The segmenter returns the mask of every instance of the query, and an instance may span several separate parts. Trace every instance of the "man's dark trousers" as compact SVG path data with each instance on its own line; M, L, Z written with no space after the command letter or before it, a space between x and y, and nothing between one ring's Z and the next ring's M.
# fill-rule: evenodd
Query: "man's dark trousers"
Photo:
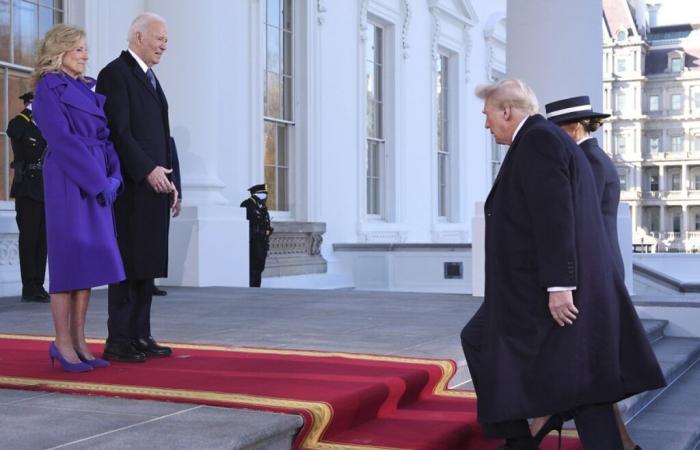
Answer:
M45 280L45 275L47 256L46 231L44 203L28 197L19 197L15 199L16 220L19 231L19 251L20 267L23 290L23 294L33 294L36 289L42 288ZM26 290L32 292L24 292Z
M123 342L129 342L141 338L147 338L151 336L150 321L150 312L151 308L153 279L144 280L125 280L119 283L109 285L108 292L108 310L109 314L108 325L108 342L114 343Z

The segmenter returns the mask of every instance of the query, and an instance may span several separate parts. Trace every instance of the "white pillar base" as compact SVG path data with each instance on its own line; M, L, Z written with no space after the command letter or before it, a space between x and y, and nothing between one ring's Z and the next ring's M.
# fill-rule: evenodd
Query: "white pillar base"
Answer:
M245 217L245 209L236 207L226 206L204 205L204 206L184 206L180 216L171 220L169 244L169 277L161 281L162 285L199 287L206 286L231 286L248 287L249 281L248 223Z
M472 221L472 296L483 297L485 293L485 229L484 206L484 202L476 202L474 214Z

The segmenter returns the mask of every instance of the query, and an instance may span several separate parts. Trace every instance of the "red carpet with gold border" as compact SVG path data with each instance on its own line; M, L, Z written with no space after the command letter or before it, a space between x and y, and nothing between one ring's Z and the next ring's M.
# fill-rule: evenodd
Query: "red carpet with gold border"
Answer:
M237 348L215 345L171 343L175 353L171 358L151 359L142 364L114 363L112 367L79 374L66 373L59 368L51 369L48 358L49 337L0 334L0 387L181 402L299 414L304 417L304 424L294 443L296 449L360 450L385 449L447 450L452 449L495 449L500 442L482 438L476 419L476 400L473 392L447 389L448 383L456 369L452 361L361 354L253 348ZM582 448L575 434L566 431L563 441L565 450L577 450ZM542 446L542 450L556 449L556 436L550 435ZM103 341L91 340L93 352L100 355Z

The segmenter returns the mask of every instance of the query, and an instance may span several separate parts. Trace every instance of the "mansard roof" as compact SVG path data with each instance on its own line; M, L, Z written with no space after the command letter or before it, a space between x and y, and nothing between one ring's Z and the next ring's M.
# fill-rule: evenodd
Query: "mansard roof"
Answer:
M685 66L686 70L695 71L700 71L700 47L692 48L674 47L676 48L652 49L647 53L645 63L645 74L648 75L660 74L665 72L668 66L668 54L677 50L683 52L685 55Z
M604 20L606 25L608 38L616 36L617 32L621 30L626 30L629 36L634 36L639 35L630 7L626 0L603 0L603 6Z

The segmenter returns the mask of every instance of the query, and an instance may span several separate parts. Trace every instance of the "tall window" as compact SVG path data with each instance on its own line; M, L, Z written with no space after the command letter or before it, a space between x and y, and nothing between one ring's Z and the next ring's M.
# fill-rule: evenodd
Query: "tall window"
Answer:
M438 63L436 82L437 133L437 168L438 172L437 176L438 186L438 216L443 217L448 216L449 184L450 161L449 132L449 107L448 103L449 95L448 87L449 69L449 58L445 55L440 55Z
M694 151L700 153L700 135L696 135L694 138Z
M623 92L617 94L616 99L616 108L618 112L624 112L626 109L626 97L625 93L621 93Z
M12 158L9 139L5 133L7 122L23 109L23 102L17 98L29 89L29 77L33 67L37 41L55 24L63 22L63 0L0 0L0 165L0 200L7 200L12 176L9 171L9 162Z
M700 92L695 92L694 95L694 105L696 109L700 109Z
M673 94L671 97L671 109L675 111L678 111L682 109L682 98L681 94Z
M292 0L266 0L266 16L265 21L266 41L266 55L264 101L264 175L268 191L268 206L271 210L289 211L289 170L291 134L294 125L293 117L293 19Z
M695 231L700 231L700 214L695 214Z
M674 152L681 152L682 150L683 138L682 136L673 136L671 139L671 151Z
M694 177L694 190L700 190L700 175L697 175L697 173Z
M619 174L620 186L620 190L622 191L626 191L628 187L627 186L627 175L626 171L620 171Z
M671 71L674 72L680 72L682 69L682 61L680 57L673 57L671 61Z
M671 190L674 191L680 191L681 189L681 174L679 173L673 173L671 176Z
M367 117L366 121L367 133L366 153L367 159L366 185L367 193L367 215L382 215L384 211L383 199L384 161L385 148L383 94L384 63L383 44L384 34L382 28L374 24L370 24L365 45L365 67L367 106Z
M659 150L659 138L657 137L650 137L649 140L649 151L652 153L657 153Z
M659 191L659 182L658 184L659 179L658 175L651 175L650 178L650 191L655 192Z
M617 60L617 72L621 73L626 71L627 63L627 59L623 57L618 57Z
M659 96L657 95L652 95L650 96L649 97L649 111L658 111L659 109Z
M681 231L681 213L677 212L674 212L672 216L673 230L673 232L678 233L682 232Z
M625 135L621 134L620 134L616 136L616 149L618 154L624 154L626 151L626 140Z

